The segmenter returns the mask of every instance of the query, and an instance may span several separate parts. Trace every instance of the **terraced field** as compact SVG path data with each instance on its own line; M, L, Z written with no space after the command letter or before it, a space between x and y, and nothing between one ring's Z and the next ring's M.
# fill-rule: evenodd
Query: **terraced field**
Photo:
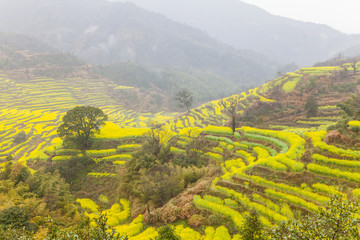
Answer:
M56 130L61 122L61 117L69 108L83 104L101 107L109 116L109 121L96 138L97 141L119 141L118 147L89 150L85 153L93 158L96 163L111 166L106 172L90 172L88 178L109 178L116 177L119 169L132 158L133 151L141 146L141 141L148 130L147 125L149 121L161 122L176 140L171 143L171 151L177 155L185 154L191 141L195 138L203 138L212 147L207 147L201 153L203 159L221 165L222 176L214 179L211 184L211 191L204 195L193 195L193 203L204 216L214 213L231 220L237 231L221 227L206 226L202 229L192 229L181 224L176 226L176 232L184 239L241 239L240 230L244 222L244 218L250 209L255 209L260 215L260 221L269 228L283 221L305 214L318 213L318 206L325 205L333 194L340 194L349 199L360 199L360 150L345 149L324 143L325 129L339 120L339 111L334 104L319 107L319 117L299 120L285 125L271 125L266 129L244 126L233 132L227 125L230 119L219 100L205 104L177 117L175 113L140 114L125 108L112 99L112 91L123 90L121 87L96 80L68 79L57 81L41 78L23 82L9 79L3 73L0 77L1 88L0 111L0 158L3 167L7 161L19 161L25 165L30 162L43 161L66 161L74 155L84 154L75 149L62 149L62 140L57 137ZM305 77L318 76L328 76L342 70L338 67L304 68L294 73L289 73L262 86L229 98L239 98L238 114L258 102L276 102L268 97L268 93L277 88L284 93L291 94ZM135 240L154 238L158 234L155 227L145 227L142 214L131 220L130 215L131 203L123 198L119 203L115 203L110 209L104 210L109 217L108 224L121 233L125 233ZM79 203L91 220L98 212L96 203L89 199L77 199ZM15 143L13 138L22 132L26 133L26 140L20 143ZM359 122L350 122L349 126L360 126Z

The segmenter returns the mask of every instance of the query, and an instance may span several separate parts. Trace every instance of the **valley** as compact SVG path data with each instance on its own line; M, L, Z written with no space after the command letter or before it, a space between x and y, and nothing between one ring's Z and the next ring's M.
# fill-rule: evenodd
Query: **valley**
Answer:
M340 195L349 200L359 200L360 179L358 170L360 151L354 144L359 138L356 130L360 124L358 120L346 121L347 127L332 136L330 130L343 121L338 103L344 102L352 94L356 94L359 84L359 75L350 63L339 66L332 66L305 68L283 75L256 88L219 100L212 101L192 109L187 113L160 112L156 113L146 113L129 110L113 97L123 91L133 91L131 87L117 85L113 82L78 77L60 79L41 78L27 79L11 79L4 71L1 75L0 133L1 141L0 153L1 167L5 171L9 161L26 166L32 174L47 167L70 161L76 157L87 156L93 163L86 174L78 177L78 181L71 184L79 212L89 217L90 225L94 225L100 204L108 217L107 224L121 234L126 234L131 239L151 239L158 235L158 227L165 223L173 225L176 233L183 239L241 239L241 229L251 208L258 213L261 224L268 230L283 221L320 212L318 206L325 206L333 194ZM161 147L169 146L169 171L175 171L172 166L182 166L182 171L193 171L195 178L182 187L182 192L158 205L154 199L142 203L133 195L126 199L120 183L125 171L136 156L151 132L160 137ZM65 112L78 105L90 105L102 109L110 118L97 136L91 149L84 151L63 146L62 141L56 134ZM236 98L236 129L232 132L231 117L224 106L230 104ZM306 104L312 95L316 96L317 116L309 116ZM26 136L19 142L14 141L21 133ZM9 202L8 207L17 204Z

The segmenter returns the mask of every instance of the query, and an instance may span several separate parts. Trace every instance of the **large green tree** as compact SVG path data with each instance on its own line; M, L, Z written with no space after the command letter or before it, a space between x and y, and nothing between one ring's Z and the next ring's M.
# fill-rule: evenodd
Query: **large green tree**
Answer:
M101 109L95 107L87 106L78 106L68 111L62 118L63 123L59 127L57 131L59 137L63 139L65 146L75 146L80 148L84 150L91 146L91 138L95 133L99 133L101 127L105 125L105 121L109 118Z

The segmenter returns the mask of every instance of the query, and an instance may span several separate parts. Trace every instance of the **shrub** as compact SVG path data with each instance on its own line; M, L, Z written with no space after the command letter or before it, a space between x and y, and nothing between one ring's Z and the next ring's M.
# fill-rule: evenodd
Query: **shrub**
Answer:
M166 225L161 227L158 229L158 233L159 235L154 239L157 240L181 240L180 236L176 235L173 228L169 225Z
M25 132L26 131L21 131L15 135L13 139L13 141L15 144L19 144L25 142L27 138L27 136Z

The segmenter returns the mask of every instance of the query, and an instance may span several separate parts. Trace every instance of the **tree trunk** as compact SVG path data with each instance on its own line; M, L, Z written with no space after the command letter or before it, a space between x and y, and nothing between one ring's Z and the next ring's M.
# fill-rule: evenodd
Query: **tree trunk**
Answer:
M236 117L234 116L232 116L232 128L233 134L235 132L236 126Z

